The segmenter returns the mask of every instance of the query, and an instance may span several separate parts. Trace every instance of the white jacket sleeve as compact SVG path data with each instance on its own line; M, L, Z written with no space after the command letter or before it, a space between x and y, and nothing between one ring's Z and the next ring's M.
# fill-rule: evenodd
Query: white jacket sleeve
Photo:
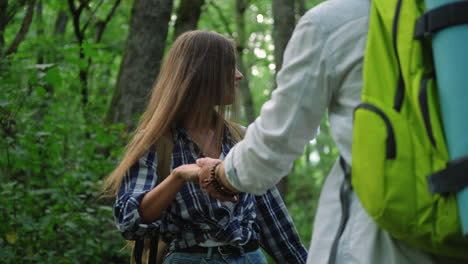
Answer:
M277 78L278 87L272 94L272 98L262 106L260 116L248 128L245 138L232 149L225 160L225 169L230 183L239 190L259 195L264 193L290 172L294 160L302 154L305 146L315 135L321 120L330 101L332 92L329 88L331 80L328 76L327 55L324 51L327 44L326 34L322 31L319 24L309 17L300 21L296 28L284 54L284 64Z

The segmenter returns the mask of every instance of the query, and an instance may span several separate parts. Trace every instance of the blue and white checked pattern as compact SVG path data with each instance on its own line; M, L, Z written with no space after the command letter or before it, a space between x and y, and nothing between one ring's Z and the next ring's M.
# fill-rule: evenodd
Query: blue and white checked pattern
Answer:
M157 155L154 145L150 150L131 167L124 177L114 208L114 212L118 228L126 239L131 240L148 237L159 231L165 241L174 241L176 248L184 248L200 244L210 239L234 245L244 245L252 240L258 240L263 248L279 263L305 263L308 253L302 244L289 214L283 202L277 189L273 188L260 197L245 193L240 194L238 203L221 202L211 197L195 183L186 183L182 189L178 192L174 200L161 219L149 224L142 223L138 210L142 197L154 187L157 181ZM184 164L194 164L200 153L198 146L192 141L183 128L176 128L174 132L174 145L172 157L172 169ZM223 158L234 144L227 130L223 139L221 158Z

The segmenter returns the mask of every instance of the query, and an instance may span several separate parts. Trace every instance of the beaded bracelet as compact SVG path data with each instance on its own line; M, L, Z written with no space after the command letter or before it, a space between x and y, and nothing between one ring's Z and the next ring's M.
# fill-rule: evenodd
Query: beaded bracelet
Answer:
M211 168L210 173L211 177L210 178L210 182L216 190L217 191L221 194L225 196L232 197L236 196L236 193L235 193L231 191L221 184L217 174L216 173L216 169L219 164L221 164L221 162L218 162Z

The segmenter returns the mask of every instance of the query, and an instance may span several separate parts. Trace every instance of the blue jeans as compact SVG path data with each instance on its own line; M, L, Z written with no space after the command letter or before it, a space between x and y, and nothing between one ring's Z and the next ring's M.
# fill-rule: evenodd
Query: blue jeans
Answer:
M240 256L221 255L221 254L214 252L210 252L206 254L198 253L169 252L165 258L163 264L267 264L265 257L260 249L251 252L247 252Z

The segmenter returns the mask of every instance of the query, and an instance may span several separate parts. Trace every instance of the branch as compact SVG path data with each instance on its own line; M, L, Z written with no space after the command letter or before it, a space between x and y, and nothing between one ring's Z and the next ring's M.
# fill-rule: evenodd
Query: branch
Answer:
M29 2L29 3L27 11L22 23L21 27L15 38L9 47L6 52L6 56L16 52L20 44L24 39L26 34L28 31L32 21L34 11L35 1L36 0L33 0Z
M6 11L6 20L5 18L6 23L4 24L8 24L13 18L16 14L18 10L24 3L20 2L16 2L11 4L9 10ZM8 3L7 4L8 6Z
M68 0L68 2L69 8L72 14L74 14L76 12L76 8L75 8L73 0Z
M98 4L96 6L94 10L90 10L92 9L88 6L90 5L86 5L86 8L90 13L93 19L94 18L95 20L99 20L94 14L97 12L104 2L104 0L100 0Z
M229 22L224 15L222 9L214 2L216 1L209 1L209 3L208 4L212 6L217 12L218 16L220 17L221 21L224 25L228 34L231 38L233 37L233 33L230 28L230 24Z
M93 19L97 25L99 23L100 19L95 16L95 14L100 7L103 3L105 1L101 0L97 5L95 9L93 10L90 8L88 4L82 1L81 2L83 7L89 11L89 17L84 26L82 30L84 33Z
M90 0L79 0L79 1L81 5L81 7L85 7L92 1Z
M98 28L96 36L96 43L99 43L101 40L105 29L107 25L110 21L113 16L114 15L117 8L121 2L121 0L116 0L111 10L107 16L106 17L104 21L99 21L97 27L98 25Z
M239 3L238 8L239 13L240 13L244 14L247 9L250 2L250 0L239 0L238 3Z
M74 31L75 35L77 38L80 45L83 41L84 37L83 30L80 29L80 19L81 13L84 7L83 3L81 2L80 1L81 4L79 8L77 10L74 4L74 0L68 0L69 8L72 15L73 21Z

